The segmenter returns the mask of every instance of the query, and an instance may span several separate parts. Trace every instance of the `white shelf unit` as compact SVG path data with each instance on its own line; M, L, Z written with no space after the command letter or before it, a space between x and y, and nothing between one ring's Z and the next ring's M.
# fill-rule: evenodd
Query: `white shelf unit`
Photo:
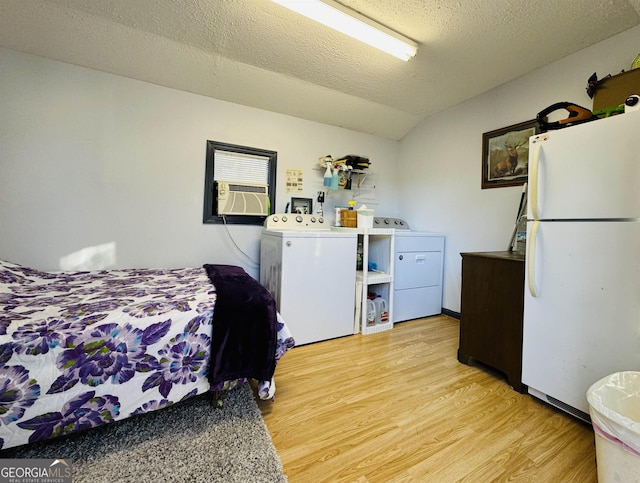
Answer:
M354 333L370 334L393 329L394 264L395 229L366 228L354 228L334 227L333 230L354 232L358 234L358 243L362 239L363 251L363 268L368 268L370 261L376 264L376 271L369 271L368 269L358 270L356 274L356 301L354 327ZM370 290L375 292L386 300L389 318L388 322L367 326L367 295Z

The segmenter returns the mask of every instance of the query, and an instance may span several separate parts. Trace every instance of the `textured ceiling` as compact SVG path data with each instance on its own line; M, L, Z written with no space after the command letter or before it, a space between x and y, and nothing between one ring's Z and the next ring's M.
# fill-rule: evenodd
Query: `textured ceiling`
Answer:
M640 0L340 0L345 5L418 42L418 55L406 63L291 12L268 0L0 0L0 46L217 98L399 140L426 117L618 33L640 24Z

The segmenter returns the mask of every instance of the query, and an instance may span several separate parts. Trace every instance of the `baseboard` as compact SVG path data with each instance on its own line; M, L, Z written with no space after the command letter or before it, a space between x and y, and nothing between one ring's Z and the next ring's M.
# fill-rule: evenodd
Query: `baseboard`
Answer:
M444 308L442 308L442 314L449 316L453 318L460 319L460 313Z

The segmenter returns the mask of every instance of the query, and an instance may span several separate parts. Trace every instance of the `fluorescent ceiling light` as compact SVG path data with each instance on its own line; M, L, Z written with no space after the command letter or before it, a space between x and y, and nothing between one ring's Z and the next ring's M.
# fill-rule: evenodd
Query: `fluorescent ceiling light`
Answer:
M391 30L351 10L332 0L271 0L276 3L372 46L392 55L402 60L407 61L416 54L417 44L411 40L402 36Z

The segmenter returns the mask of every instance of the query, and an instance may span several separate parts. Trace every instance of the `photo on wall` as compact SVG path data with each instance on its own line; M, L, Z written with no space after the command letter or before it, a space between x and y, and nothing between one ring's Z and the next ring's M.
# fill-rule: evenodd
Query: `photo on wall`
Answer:
M538 133L539 127L535 119L492 131L483 134L482 175L482 189L520 185L527 181L528 173L529 137Z
M304 214L312 214L313 204L311 198L303 198L291 197L291 213Z

